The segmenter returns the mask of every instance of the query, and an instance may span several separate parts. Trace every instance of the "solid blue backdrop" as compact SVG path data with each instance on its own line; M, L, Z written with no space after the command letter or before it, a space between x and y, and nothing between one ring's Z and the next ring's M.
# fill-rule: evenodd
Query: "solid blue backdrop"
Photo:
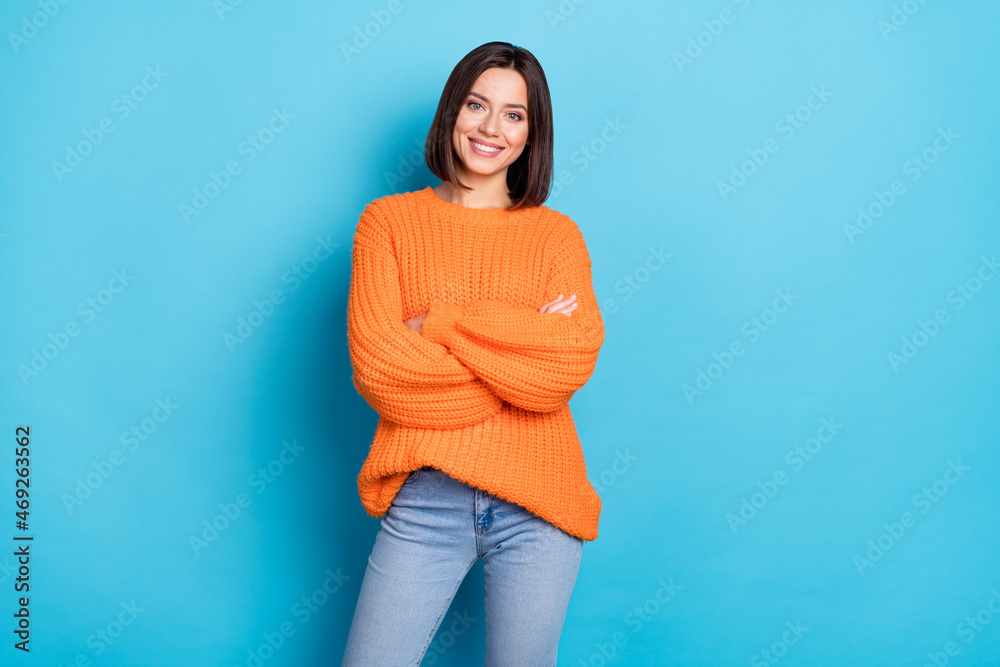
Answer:
M607 335L595 373L571 404L593 483L604 501L599 539L588 543L562 635L560 665L982 665L1000 656L998 329L1000 318L997 92L1000 10L995 2L683 2L333 3L187 2L131 3L18 0L2 7L0 204L2 455L0 493L6 513L0 573L4 665L338 665L378 521L363 512L355 482L377 417L353 388L345 335L352 236L362 208L374 198L438 184L422 162L422 145L448 74L465 53L486 41L506 40L533 51L548 75L555 117L555 183L548 205L574 218L587 240ZM423 664L482 664L482 564L461 587ZM30 535L30 655L15 649L19 591L15 536ZM30 506L26 531L17 529L15 428L30 425Z

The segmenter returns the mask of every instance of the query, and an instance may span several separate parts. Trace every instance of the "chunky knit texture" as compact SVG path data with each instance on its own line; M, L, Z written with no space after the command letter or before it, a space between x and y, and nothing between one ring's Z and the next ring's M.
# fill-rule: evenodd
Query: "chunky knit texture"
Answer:
M410 471L430 465L459 480L521 506L568 533L587 541L597 539L601 501L587 477L582 447L567 402L591 377L604 336L603 322L592 287L590 258L581 232L570 218L543 205L517 211L469 208L446 201L429 188L387 196L371 202L362 212L354 237L347 320L348 340L355 389L380 416L370 449L357 480L362 503L370 516L383 517ZM578 306L571 315L537 312L540 307L560 295L576 295ZM426 312L421 333L408 328L403 321Z

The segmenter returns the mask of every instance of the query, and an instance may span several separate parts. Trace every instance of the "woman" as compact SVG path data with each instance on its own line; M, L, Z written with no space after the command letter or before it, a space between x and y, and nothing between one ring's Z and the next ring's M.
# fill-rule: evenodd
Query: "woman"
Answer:
M347 322L355 388L380 415L374 439L357 480L362 503L371 516L383 518L367 565L345 651L343 665L419 665L461 582L480 556L484 560L486 665L555 665L559 638L581 560L583 540L596 540L601 503L590 482L567 401L591 376L605 332L592 286L589 254L579 229L570 218L543 205L551 183L553 130L549 92L543 71L531 52L501 41L477 47L458 63L446 83L426 142L425 157L430 170L443 181L436 187L379 198L364 208L355 234Z

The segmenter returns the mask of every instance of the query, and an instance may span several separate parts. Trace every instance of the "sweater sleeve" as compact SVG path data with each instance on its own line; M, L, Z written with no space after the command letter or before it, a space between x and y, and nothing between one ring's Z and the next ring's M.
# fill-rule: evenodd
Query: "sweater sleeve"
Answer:
M392 247L392 240L379 211L372 203L362 213L355 235L352 250L352 267L347 312L348 345L353 369L352 380L356 389L371 407L388 420L404 425L422 428L449 429L459 428L483 421L502 409L502 401L493 391L454 355L442 346L429 341L404 324L399 270Z
M593 372L604 336L604 326L592 285L591 263L583 237L576 225L570 221L545 286L545 298L534 307L520 306L497 300L477 300L461 305L440 301L432 302L421 327L425 339L443 344L478 376L485 381L500 398L518 407L535 412L550 412L558 409L569 401L573 394L587 382ZM578 306L570 315L538 312L539 307L561 294L567 297L575 293Z

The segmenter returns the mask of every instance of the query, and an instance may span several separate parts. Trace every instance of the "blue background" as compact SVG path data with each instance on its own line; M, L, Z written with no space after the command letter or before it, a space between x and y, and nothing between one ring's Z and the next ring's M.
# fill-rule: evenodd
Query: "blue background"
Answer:
M998 163L999 6L994 2L716 2L300 3L71 3L15 1L2 5L0 206L2 454L2 540L14 544L14 428L31 426L31 654L13 650L14 546L0 549L3 664L184 665L278 665L338 665L378 521L364 514L355 485L377 418L351 384L345 333L352 236L362 208L374 198L437 184L419 153L445 81L460 57L484 42L501 39L531 49L546 70L554 105L557 185L546 204L574 218L586 237L607 335L595 373L571 403L591 477L604 502L599 539L588 543L561 639L560 664L811 665L1000 664L999 301ZM460 589L423 664L482 664L482 563ZM285 623L295 631L273 652L258 650ZM213 520L224 528L198 548L191 544ZM237 344L225 339L250 317L257 323ZM872 223L852 231L861 207L873 212ZM66 171L67 152L92 150Z

